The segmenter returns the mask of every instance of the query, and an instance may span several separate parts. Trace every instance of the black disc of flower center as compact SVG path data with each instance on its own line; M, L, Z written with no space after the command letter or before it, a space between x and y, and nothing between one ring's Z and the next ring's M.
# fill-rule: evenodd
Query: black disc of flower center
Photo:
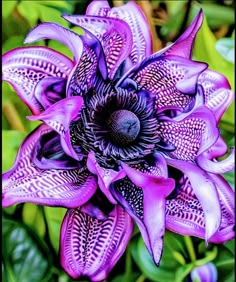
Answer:
M140 122L138 118L133 112L126 110L117 110L111 114L108 121L108 125L110 129L111 137L113 142L119 145L126 145L134 141L137 137L139 133L140 129Z

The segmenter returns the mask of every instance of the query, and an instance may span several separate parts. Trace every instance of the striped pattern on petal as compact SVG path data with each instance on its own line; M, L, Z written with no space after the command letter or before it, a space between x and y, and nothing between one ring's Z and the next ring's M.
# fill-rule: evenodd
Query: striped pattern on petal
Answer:
M7 52L3 55L2 60L2 72L3 74L2 79L10 83L14 88L18 95L34 114L38 114L43 110L43 106L41 104L35 96L35 89L37 85L40 81L46 77L54 77L58 79L64 79L68 77L73 67L72 61L63 55L49 48L45 47L27 47L17 48Z
M66 272L74 279L84 276L89 277L91 281L103 281L107 276L109 272L114 266L124 252L132 233L133 225L130 217L120 206L115 206L106 219L102 220L94 218L87 214L82 212L78 209L70 209L65 216L61 229L60 240L60 257L61 263Z
M41 136L50 132L50 127L43 125L38 127L35 131L28 136L22 144L20 148L13 168L3 174L2 181L3 188L2 191L2 205L5 207L19 203L28 202L51 206L59 206L71 208L80 206L90 199L96 190L97 186L97 182L95 177L91 175L85 167L73 169L40 169L32 162L33 158L34 149Z

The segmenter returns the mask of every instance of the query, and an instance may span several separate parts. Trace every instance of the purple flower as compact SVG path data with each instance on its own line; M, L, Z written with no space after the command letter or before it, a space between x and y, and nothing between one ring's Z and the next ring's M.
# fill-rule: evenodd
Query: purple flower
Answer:
M210 262L211 263L204 264L206 265L199 266L193 269L191 273L191 281L204 282L217 282L217 270L214 264Z
M60 254L62 266L71 277L88 276L93 281L102 281L108 274L125 250L132 233L134 221L138 226L147 248L157 265L161 258L165 228L177 233L205 238L206 242L222 243L233 238L234 212L233 191L221 174L234 168L233 152L222 161L216 159L227 154L227 147L220 134L217 124L234 98L226 77L207 68L207 64L191 60L192 45L204 17L201 10L184 34L175 43L152 55L150 31L144 15L138 6L133 2L111 9L106 1L93 1L88 7L85 16L63 16L66 20L81 27L82 31L80 35L54 23L43 23L34 28L26 38L25 43L30 43L43 39L55 39L69 47L74 55L74 61L47 47L25 47L12 50L3 55L3 80L8 81L34 114L28 120L40 120L45 122L28 136L21 146L13 168L3 175L3 198L2 203L4 207L24 202L69 208L62 224L60 238Z

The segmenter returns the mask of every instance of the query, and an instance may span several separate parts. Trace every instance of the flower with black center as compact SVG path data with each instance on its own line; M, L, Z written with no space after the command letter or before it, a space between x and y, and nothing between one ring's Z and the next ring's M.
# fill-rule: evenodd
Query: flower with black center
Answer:
M63 16L71 23L81 27L81 34L77 34L55 23L41 23L26 36L25 44L44 39L52 39L60 41L70 48L74 56L74 61L47 47L24 47L14 49L3 55L3 79L12 85L20 97L29 107L33 114L29 119L44 121L41 125L27 137L21 146L13 168L3 174L3 194L2 203L4 207L24 202L69 208L62 223L60 238L60 256L62 266L71 277L87 276L93 281L103 281L124 252L132 234L133 222L137 224L147 248L157 265L161 258L165 228L177 233L205 238L206 242L222 243L233 238L234 213L233 190L220 174L234 169L233 151L225 160L216 160L226 154L227 147L220 134L217 124L234 98L226 77L207 68L207 64L191 60L192 48L196 34L202 23L203 15L201 10L186 31L177 41L160 51L152 54L152 40L145 16L134 2L111 9L106 1L93 1L88 7L85 16Z

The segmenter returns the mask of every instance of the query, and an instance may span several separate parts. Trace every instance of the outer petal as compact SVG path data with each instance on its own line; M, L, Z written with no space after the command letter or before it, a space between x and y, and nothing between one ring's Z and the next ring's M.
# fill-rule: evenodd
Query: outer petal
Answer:
M118 82L118 86L126 83L127 78L135 81L139 86L148 91L155 100L155 107L158 112L169 109L178 109L182 111L190 106L192 97L185 94L195 94L197 89L197 81L198 77L203 70L206 69L207 65L203 63L199 63L175 56L156 56L154 54L133 69Z
M159 120L158 127L159 134L162 140L176 147L174 151L169 153L170 157L185 160L194 160L196 157L209 148L215 143L219 135L219 133L214 116L206 107L202 107L195 109L192 113L180 116L172 119L168 118L163 118Z
M156 167L148 167L148 172L143 166L142 169L147 173L144 173L122 164L124 170L130 180L127 179L127 177L121 180L114 182L109 186L114 196L117 200L135 220L139 228L145 243L156 264L158 265L161 258L163 245L163 237L165 229L165 198L174 188L174 180L160 176L155 176L155 173L159 173L161 171Z
M183 161L175 160L171 160L167 159L167 163L181 171L189 178L193 191L200 203L204 212L205 234L205 239L208 244L209 239L216 233L220 226L221 216L221 208L220 203L219 196L217 192L217 188L214 182L207 173L199 168L195 165L189 162L188 163Z
M110 7L108 2L105 0L100 1L96 0L94 0L88 5L86 11L86 15L96 15L104 17L107 16L108 11L110 11Z
M184 235L188 235L203 238L205 237L205 220L203 208L196 195L194 192L193 186L186 175L178 182L177 194L173 196L171 195L166 201L166 228L174 232ZM220 204L221 214L221 220L219 229L216 232L209 240L210 242L217 243L223 243L234 238L234 193L232 189L228 184L221 176L217 176L212 174L208 174L209 180L213 182L216 186ZM206 189L206 187L202 187L202 189Z
M69 126L72 120L78 120L79 113L83 103L82 97L76 96L77 97L72 97L64 99L54 104L42 113L40 115L27 117L30 120L42 120L47 124L53 129L61 135L61 142L64 149L67 154L72 157L76 159L80 159L80 157L74 150L70 141Z
M27 137L21 146L15 163L12 169L3 174L2 181L3 188L2 193L3 193L2 204L5 207L19 203L28 202L50 206L77 207L89 200L96 190L97 186L96 178L90 174L86 168L66 169L39 169L32 161L33 159L34 149L38 142L39 138L50 131L49 126L44 125L37 128L32 134Z
M74 16L64 15L63 17L70 22L76 25L81 26L93 33L100 41L102 45L106 59L107 66L108 70L109 78L112 79L117 69L123 61L127 58L131 51L132 43L132 34L130 28L127 23L119 19L90 16Z
M61 227L60 248L61 263L66 272L75 279L81 276L87 276L93 281L103 281L107 276L109 272L114 266L125 250L132 233L133 227L131 219L127 213L120 206L115 206L113 210L105 220L100 220L93 218L87 214L82 212L78 209L68 210Z
M54 77L59 80L65 78L67 78L70 72L73 67L73 64L70 59L67 58L63 55L46 47L40 47L31 47L17 48L7 52L3 55L2 60L3 65L2 70L3 75L2 79L9 82L14 88L18 95L27 105L34 114L37 114L43 110L41 102L35 94L35 89L37 85L43 78L48 77Z

